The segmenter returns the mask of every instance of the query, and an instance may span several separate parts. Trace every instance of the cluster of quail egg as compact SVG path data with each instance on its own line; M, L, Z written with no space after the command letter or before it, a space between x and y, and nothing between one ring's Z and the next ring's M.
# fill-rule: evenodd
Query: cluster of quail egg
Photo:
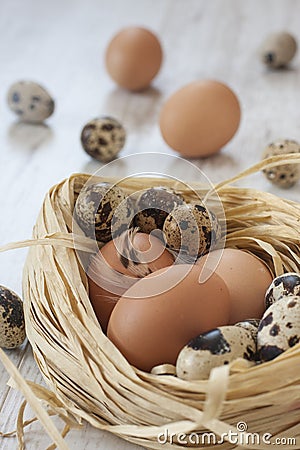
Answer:
M266 293L265 298L266 310L261 320L249 319L231 326L223 326L196 337L183 348L179 354L174 372L179 378L188 380L207 379L213 368L230 363L239 358L245 359L255 364L263 363L274 359L300 342L300 274L294 273L286 273L273 280Z
M172 251L181 253L182 258L194 258L206 253L210 249L212 245L219 241L221 237L221 226L215 214L206 207L201 201L190 203L186 203L181 196L169 189L159 187L148 189L139 196L137 203L137 213L135 217L135 224L142 232L149 233L157 229L162 231L167 247Z
M121 187L107 183L96 183L83 186L75 204L74 215L75 222L87 237L91 238L101 243L105 243L128 230L134 228L141 232L149 234L153 232L165 242L167 248L171 251L181 253L182 258L195 258L208 252L212 245L216 244L221 237L221 226L215 214L207 209L202 202L187 204L181 195L169 188L161 187L154 187L140 191L135 195L129 197Z

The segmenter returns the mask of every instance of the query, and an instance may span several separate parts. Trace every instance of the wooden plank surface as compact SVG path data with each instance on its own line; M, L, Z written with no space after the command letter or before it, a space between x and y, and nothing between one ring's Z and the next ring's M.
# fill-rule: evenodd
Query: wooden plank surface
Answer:
M300 39L299 23L300 2L296 0L118 0L54 0L47 2L36 0L0 0L0 198L1 211L0 232L0 244L28 238L46 191L55 183L75 172L83 171L93 173L101 165L92 161L81 149L79 137L82 126L90 119L101 114L111 114L120 119L127 129L128 137L122 156L138 153L155 152L157 156L157 168L162 166L186 180L191 175L180 160L170 163L162 163L161 153L176 155L163 141L158 128L158 116L162 103L174 90L195 79L208 78L217 79L229 84L239 96L242 107L242 120L239 132L220 154L210 158L192 162L204 171L212 182L220 181L258 161L265 144L280 137L300 140L300 58L298 54L288 71L268 72L257 58L257 48L269 31L288 30ZM133 24L149 27L159 35L164 48L165 60L161 71L150 89L140 94L128 93L116 87L105 72L102 55L110 37L123 26ZM56 100L56 112L44 126L18 124L6 105L6 93L10 84L21 79L33 79L45 85ZM108 450L117 448L121 450L138 448L107 433L101 432L86 425L80 430L73 430L67 438L70 449ZM8 377L1 365L0 370L0 429L5 432L14 428L17 413L23 397L6 386ZM26 250L19 250L0 255L0 284L7 285L21 294L21 279ZM24 344L20 349L6 352L25 378L38 382L42 381L28 344ZM283 191L271 185L260 173L242 182L294 200L300 200L299 184L289 191ZM27 449L45 450L50 443L39 425L35 423L26 435ZM142 165L135 167L131 160L119 160L112 170L107 168L106 175L125 175L143 169ZM16 438L0 439L0 450L17 448Z

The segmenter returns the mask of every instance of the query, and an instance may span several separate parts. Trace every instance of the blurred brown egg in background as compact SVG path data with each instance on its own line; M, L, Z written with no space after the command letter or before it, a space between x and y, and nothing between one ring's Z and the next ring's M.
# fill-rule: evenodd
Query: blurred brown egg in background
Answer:
M131 91L140 91L148 87L160 69L163 57L162 47L157 37L150 30L140 27L127 27L117 33L110 42L107 48L105 56L105 62L107 70L112 79L120 86Z
M241 114L240 104L236 95L227 85L213 80L202 80L195 81L183 87L174 93L165 103L162 108L160 115L160 129L163 137L167 144L173 149L179 152L182 156L192 158L206 157L218 152L226 144L233 138L239 126Z

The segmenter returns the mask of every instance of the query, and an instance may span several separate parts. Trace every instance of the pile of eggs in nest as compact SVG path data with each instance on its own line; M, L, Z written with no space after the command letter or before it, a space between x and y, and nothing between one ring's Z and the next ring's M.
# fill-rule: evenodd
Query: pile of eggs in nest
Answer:
M299 274L287 274L272 281L272 275L262 261L251 254L238 249L222 249L222 225L215 214L200 201L187 204L180 194L164 188L147 189L135 198L129 198L119 186L89 185L81 193L75 206L75 220L85 235L101 243L99 252L93 256L87 268L90 298L102 328L131 364L141 369L158 373L160 364L168 364L177 376L190 379L207 377L215 365L226 364L239 357L258 362L270 360L299 342ZM234 137L240 125L241 109L238 97L227 85L215 80L198 80L182 87L167 98L161 109L158 121L162 137L169 147L188 158L205 157L215 154ZM132 92L139 92L147 88L159 72L163 61L163 51L158 37L148 30L138 27L128 27L116 34L108 44L105 55L105 64L108 73L117 85ZM118 157L126 142L126 129L115 117L101 116L87 122L81 131L81 145L88 155L104 164ZM11 85L7 95L8 106L22 122L41 124L52 115L55 109L54 99L44 86L29 80L21 80ZM0 307L3 316L0 325L0 346L11 348L19 345L25 339L24 320L21 300L7 288L0 288ZM289 33L281 32L268 36L260 48L260 59L270 69L283 69L292 61L297 49L297 41ZM282 188L291 188L300 178L299 165L285 164L266 168L263 172L270 182ZM300 152L300 145L295 141L285 139L273 142L265 148L261 158ZM218 262L212 268L211 259ZM205 271L207 275L199 282Z
M212 368L242 358L255 363L271 360L300 341L300 274L286 274L273 280L272 274L263 262L254 255L236 248L222 248L223 234L222 220L200 200L187 203L180 193L164 187L152 187L129 196L120 186L103 183L98 183L84 186L76 201L74 211L74 226L79 227L86 236L95 239L97 251L92 255L87 266L90 300L102 329L131 365L142 370L158 374L161 366L172 368L170 372L184 379L206 379Z

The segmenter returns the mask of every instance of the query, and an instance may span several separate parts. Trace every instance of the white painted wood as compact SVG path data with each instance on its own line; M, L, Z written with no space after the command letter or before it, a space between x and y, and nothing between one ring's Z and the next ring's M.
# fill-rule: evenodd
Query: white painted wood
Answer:
M47 3L36 0L0 0L0 198L1 211L0 232L0 245L12 241L28 238L46 191L55 183L74 172L85 171L92 173L102 165L92 161L80 148L79 135L82 127L89 119L101 114L112 114L122 120L128 131L128 139L121 156L150 151L157 153L157 166L175 173L183 179L190 179L192 175L181 162L162 163L161 153L176 155L162 140L158 126L158 116L162 103L175 90L186 83L198 78L214 78L228 83L237 93L241 101L243 115L239 132L220 154L194 163L203 170L213 182L220 181L258 161L264 145L279 137L300 139L300 59L298 54L288 71L268 72L258 61L256 50L268 31L287 29L300 38L299 26L300 2L296 0L117 0L53 0ZM131 24L144 25L156 31L160 37L165 51L164 64L152 87L142 94L131 94L116 87L105 72L102 55L110 36L122 27ZM56 99L56 111L45 126L22 125L17 122L6 106L5 97L10 84L22 78L35 80L45 85ZM108 450L117 448L121 450L139 448L85 425L81 430L73 430L67 438L71 450ZM6 387L8 376L0 367L0 427L1 431L13 429L18 409L22 399L18 393ZM0 282L21 293L21 274L27 250L19 250L0 255ZM41 377L33 360L29 346L25 344L21 349L7 352L25 377L41 383ZM244 181L243 185L254 186L294 200L300 200L299 184L289 191L282 191L271 185L260 173ZM50 442L39 425L35 423L26 434L27 449L47 449ZM107 175L126 175L142 168L127 160L119 160L114 170L105 169ZM16 439L0 439L0 450L16 448Z

